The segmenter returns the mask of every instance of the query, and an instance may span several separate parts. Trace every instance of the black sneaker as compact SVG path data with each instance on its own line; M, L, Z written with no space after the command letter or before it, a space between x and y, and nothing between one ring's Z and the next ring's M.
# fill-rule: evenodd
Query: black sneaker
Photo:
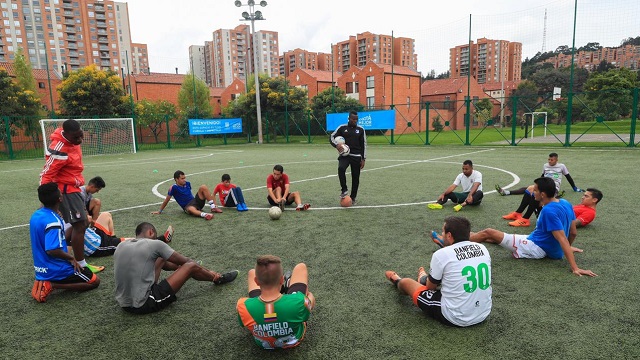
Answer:
M352 200L352 206L358 205L357 204L358 202L357 201L354 197Z
M285 272L284 277L284 282L281 288L281 291L279 291L283 294L286 294L288 291L290 283L291 275L292 277L292 273L289 269L289 271Z
M283 199L279 204L280 205L278 205L281 211L284 211L285 209L286 200Z
M233 270L228 272L221 275L217 280L213 281L215 285L219 285L231 282L235 280L239 273L239 271L237 270Z
M348 194L348 190L343 190L345 191L342 191L340 195L340 199L341 199L345 198Z

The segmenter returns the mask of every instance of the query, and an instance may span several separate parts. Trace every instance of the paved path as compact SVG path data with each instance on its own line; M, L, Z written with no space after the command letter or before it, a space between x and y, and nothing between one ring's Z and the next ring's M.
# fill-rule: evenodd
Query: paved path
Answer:
M571 134L570 138L573 145L578 145L582 142L618 142L622 143L622 139L627 143L629 142L630 136L629 134L619 134L617 135L612 133L608 134L590 134L588 133L583 135L579 134ZM556 144L564 143L566 135L564 134L557 134L554 136L547 132L547 136L534 134L533 138L516 139L517 144L540 143L558 143ZM494 144L504 144L504 142L497 142ZM636 143L639 139L636 136ZM577 138L577 142L573 143Z

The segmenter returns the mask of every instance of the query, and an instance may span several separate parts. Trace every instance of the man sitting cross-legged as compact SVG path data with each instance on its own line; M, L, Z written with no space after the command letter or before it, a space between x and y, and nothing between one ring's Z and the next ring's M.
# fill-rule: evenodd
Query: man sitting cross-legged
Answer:
M166 243L155 240L157 233L155 228L151 223L143 222L136 227L136 238L121 243L117 248L114 254L115 297L119 305L127 312L138 314L145 314L160 311L177 299L176 294L189 279L210 282L218 285L234 281L239 271L235 270L221 274L205 268L169 247ZM158 282L162 270L172 271L173 273L163 280Z
M436 251L431 258L429 274L425 272L423 267L419 267L418 281L408 278L401 278L396 272L389 270L385 275L403 294L411 296L415 305L419 307L424 313L446 325L464 327L469 326L482 322L489 316L492 307L491 260L489 253L484 245L469 242L470 224L467 219L460 217L447 217L444 222L442 233L443 248Z
M306 330L306 322L315 304L315 298L312 293L308 291L308 271L305 263L300 263L295 266L289 278L285 279L280 258L271 254L258 257L256 267L248 272L248 285L249 297L238 299L237 308L240 324L246 327L252 334L256 343L264 349L289 348L298 345L303 338Z

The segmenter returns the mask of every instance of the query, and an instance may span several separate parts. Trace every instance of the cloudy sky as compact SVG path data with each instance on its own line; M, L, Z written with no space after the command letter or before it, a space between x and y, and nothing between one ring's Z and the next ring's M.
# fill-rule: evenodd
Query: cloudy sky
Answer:
M468 42L470 15L471 19L471 36L473 40L482 37L522 42L524 56L529 57L542 50L543 45L545 9L547 11L546 50L550 51L561 45L572 45L574 0L543 1L486 0L482 1L462 0L454 2L440 1L367 1L333 0L312 1L266 0L269 4L263 8L257 6L256 10L261 10L266 21L256 21L256 30L269 30L279 32L279 53L297 48L318 52L331 52L330 45L366 31L374 33L414 38L418 57L418 70L424 73L434 70L440 73L448 70L449 48ZM148 43L151 72L175 72L176 66L181 74L189 71L188 50L189 45L201 45L212 39L212 32L218 29L231 29L241 24L241 14L247 7L234 7L234 0L128 0L132 42ZM589 42L598 42L604 46L617 46L623 38L640 36L640 0L578 0L578 19L576 29L576 47L582 46Z

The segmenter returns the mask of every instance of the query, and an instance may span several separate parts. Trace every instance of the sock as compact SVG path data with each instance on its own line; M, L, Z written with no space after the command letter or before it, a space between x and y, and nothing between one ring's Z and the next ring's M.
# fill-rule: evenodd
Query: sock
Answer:
M82 267L86 267L87 265L87 264L86 260L82 259L84 260L78 261L78 264Z
M204 218L206 215L204 212L201 212L200 217Z
M215 201L211 200L207 203L209 204L211 208L214 208L215 206L214 202Z
M425 276L420 277L419 282L420 284L425 285L426 285L427 279L427 275L423 275Z
M512 193L508 190L503 190L503 191L505 195L509 195Z
M302 208L303 206L303 204L301 203L297 205L297 208Z

